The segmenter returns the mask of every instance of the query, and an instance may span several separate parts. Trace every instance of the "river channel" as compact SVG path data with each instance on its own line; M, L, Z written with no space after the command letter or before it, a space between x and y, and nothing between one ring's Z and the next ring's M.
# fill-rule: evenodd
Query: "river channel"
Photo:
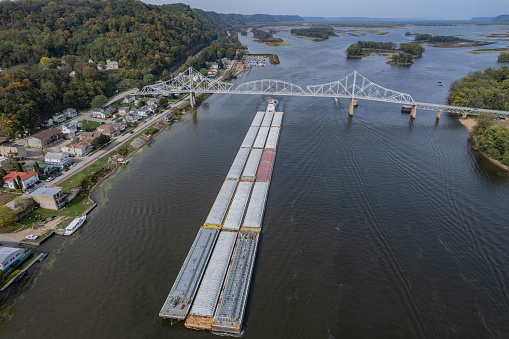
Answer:
M244 338L472 338L509 336L509 176L470 150L468 133L456 117L445 115L436 123L436 112L418 111L415 122L395 104L361 101L352 118L348 118L347 102L323 98L279 97L280 107L285 113L244 325ZM90 215L85 225L73 237L55 237L41 247L51 255L1 296L3 322L0 327L1 338L213 338L213 334L186 329L183 322L174 324L157 316L201 225L208 213L256 111L265 108L267 98L260 96L212 95L193 116L189 114L160 134L152 144L139 151L126 166L105 181L91 196L99 205ZM284 31L276 35L293 44L289 47L270 47L242 38L252 53L277 53L282 64L256 68L236 79L237 83L266 78L289 81L304 86L337 80L355 70L381 86L411 94L417 102L445 103L450 83L472 71L498 66L495 54L467 54L464 48L443 49L426 46L425 55L409 67L391 67L379 56L355 60L345 59L345 47L358 40L405 42L404 31L464 35L479 38L478 33L507 33L508 27L472 27L392 28L387 35L342 36L318 43L293 37ZM486 47L508 47L509 41L498 40L498 44Z

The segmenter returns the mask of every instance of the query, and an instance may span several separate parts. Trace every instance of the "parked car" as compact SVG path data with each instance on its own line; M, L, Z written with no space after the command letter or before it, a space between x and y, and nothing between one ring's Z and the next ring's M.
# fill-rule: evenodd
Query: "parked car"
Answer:
M31 240L35 240L39 238L39 236L31 234L29 235L28 236L27 234L26 239Z

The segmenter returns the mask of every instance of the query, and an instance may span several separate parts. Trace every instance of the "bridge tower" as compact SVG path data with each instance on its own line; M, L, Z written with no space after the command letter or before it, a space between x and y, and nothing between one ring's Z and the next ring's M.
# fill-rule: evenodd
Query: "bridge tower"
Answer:
M357 73L355 70L354 74L354 78L352 90L351 95L352 93L349 107L349 116L353 116L354 105L355 99L356 78Z

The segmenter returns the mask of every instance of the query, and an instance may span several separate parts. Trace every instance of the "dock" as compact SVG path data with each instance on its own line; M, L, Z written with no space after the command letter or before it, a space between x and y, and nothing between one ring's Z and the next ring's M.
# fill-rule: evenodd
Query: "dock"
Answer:
M265 209L269 191L283 116L283 112L275 112L275 105L269 103L267 110L257 112L233 161L231 167L206 219L199 231L186 259L160 312L161 317L185 321L185 327L198 330L208 330L218 333L237 334L241 333L248 296Z

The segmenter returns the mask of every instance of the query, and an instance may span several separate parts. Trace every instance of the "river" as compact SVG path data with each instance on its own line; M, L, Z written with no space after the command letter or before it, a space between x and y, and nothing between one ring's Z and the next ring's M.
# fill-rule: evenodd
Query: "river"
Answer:
M245 320L244 338L452 338L509 337L509 183L507 175L471 150L468 132L455 117L444 115L437 125L436 112L418 111L415 122L400 112L400 105L360 101L352 119L347 115L347 102L321 98L280 97L280 107L285 113ZM3 321L0 327L1 338L213 338L213 334L186 329L183 324L160 319L158 313L198 231L210 209L256 111L266 107L265 97L257 96L212 95L193 115L184 116L133 157L130 163L103 182L91 197L99 203L85 224L73 237L55 237L41 247L51 255L1 296ZM293 37L284 31L276 34L294 45L290 47L270 47L242 38L253 53L277 53L282 64L257 68L237 78L237 83L268 77L306 85L335 81L354 70L382 86L411 94L416 101L445 103L450 83L472 71L497 66L497 54L466 54L463 49L442 49L426 46L425 55L409 67L390 67L381 56L349 61L345 56L346 46L358 40L405 42L404 31L476 36L483 32L504 33L504 27L468 27L392 28L387 35L342 36L318 43ZM508 41L499 40L498 44L486 47L507 47Z

